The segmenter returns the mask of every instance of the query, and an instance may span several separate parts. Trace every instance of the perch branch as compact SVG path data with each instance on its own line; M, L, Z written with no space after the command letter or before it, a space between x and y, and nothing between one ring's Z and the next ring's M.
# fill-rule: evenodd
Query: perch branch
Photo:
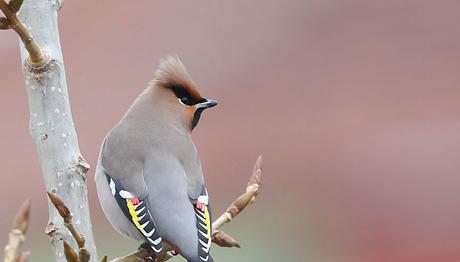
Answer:
M117 258L109 262L140 262L147 261L151 262L152 260L150 260L150 255L148 250L144 248L139 248L138 250L134 252L123 257ZM158 256L153 261L154 262L161 262L166 261L173 257L172 248L168 243L163 243L163 249Z
M86 249L85 244L85 239L83 235L78 232L74 225L72 221L72 215L69 209L61 199L57 195L50 192L47 192L49 198L57 210L64 221L64 225L69 231L75 240L77 244L79 249L78 254L72 247L72 246L65 241L63 241L64 251L67 261L72 262L88 262L90 259L90 252Z
M146 250L148 249L140 248L138 251L134 252L123 257L117 258L113 260L110 261L113 262L133 262L144 261L148 256L149 258L149 252Z
M28 260L29 252L22 252L17 254L20 246L25 240L25 234L28 228L29 224L30 213L31 207L31 202L28 198L21 206L17 212L15 220L14 225L9 235L9 240L4 250L4 262L25 262Z
M255 164L245 192L234 201L230 205L224 213L217 219L213 222L212 227L213 232L212 235L212 241L216 244L222 247L240 247L237 241L232 237L219 229L226 224L230 222L247 206L255 201L256 196L260 193L262 177L262 157L259 156ZM142 248L137 251L124 257L118 258L111 261L112 262L133 262L146 261L149 255L148 251ZM155 259L155 262L163 262L173 257L170 245L165 245L162 253L159 258Z
M24 0L10 0L8 4L4 0L0 0L0 9L6 17L0 17L0 29L13 29L19 36L29 54L29 64L35 68L44 66L48 61L47 57L41 50L38 45L29 32L23 23L21 23L17 17L17 13L19 10Z

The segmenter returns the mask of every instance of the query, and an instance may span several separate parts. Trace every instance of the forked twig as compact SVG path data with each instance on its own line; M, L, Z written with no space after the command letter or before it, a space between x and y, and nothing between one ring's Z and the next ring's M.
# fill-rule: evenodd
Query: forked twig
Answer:
M48 58L46 56L41 50L38 45L29 32L22 22L21 23L17 17L17 13L20 9L24 0L10 0L8 3L4 0L0 0L0 9L6 17L0 17L0 30L13 29L19 36L29 54L29 64L33 67L42 67L48 62Z
M90 252L86 249L85 244L85 240L84 236L77 231L72 221L72 215L69 209L65 204L55 193L47 192L48 196L50 200L58 211L60 215L64 221L64 225L69 231L77 243L78 247L78 252L74 250L72 246L64 240L63 242L64 250L65 255L68 262L88 262L90 259Z

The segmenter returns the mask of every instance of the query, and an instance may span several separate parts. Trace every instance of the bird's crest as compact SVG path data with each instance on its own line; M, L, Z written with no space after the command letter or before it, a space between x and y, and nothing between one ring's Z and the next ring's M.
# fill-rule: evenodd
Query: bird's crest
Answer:
M185 67L177 55L172 55L160 60L160 64L158 69L155 73L154 78L151 84L159 86L173 90L176 94L179 88L188 93L194 99L198 101L202 98Z

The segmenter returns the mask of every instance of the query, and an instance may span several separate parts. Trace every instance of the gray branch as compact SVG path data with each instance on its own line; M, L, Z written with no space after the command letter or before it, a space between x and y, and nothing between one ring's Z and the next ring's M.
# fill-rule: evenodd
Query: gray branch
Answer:
M91 261L96 261L97 255L93 236L87 197L86 174L89 166L80 154L77 137L72 118L68 95L63 59L60 46L57 19L56 1L30 0L24 2L18 14L18 18L24 25L48 59L47 63L39 67L30 64L28 58L29 54L21 40L21 58L23 62L23 71L29 104L30 117L29 130L37 150L47 191L57 194L66 202L73 214L73 219L75 226L84 236L86 240L86 246L92 256ZM76 248L75 239L70 235L57 211L51 203L49 203L49 221L46 231L50 238L57 261L66 261L63 248L63 239Z

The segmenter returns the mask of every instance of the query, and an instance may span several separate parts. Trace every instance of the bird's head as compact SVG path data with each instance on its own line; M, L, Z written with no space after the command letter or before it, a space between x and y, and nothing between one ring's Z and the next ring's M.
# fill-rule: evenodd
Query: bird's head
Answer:
M166 58L161 60L159 67L151 84L156 90L156 96L157 100L161 105L162 109L166 110L166 116L179 123L191 131L198 123L202 113L205 109L216 106L217 102L211 99L203 98L191 78L181 61L177 56L169 56Z

